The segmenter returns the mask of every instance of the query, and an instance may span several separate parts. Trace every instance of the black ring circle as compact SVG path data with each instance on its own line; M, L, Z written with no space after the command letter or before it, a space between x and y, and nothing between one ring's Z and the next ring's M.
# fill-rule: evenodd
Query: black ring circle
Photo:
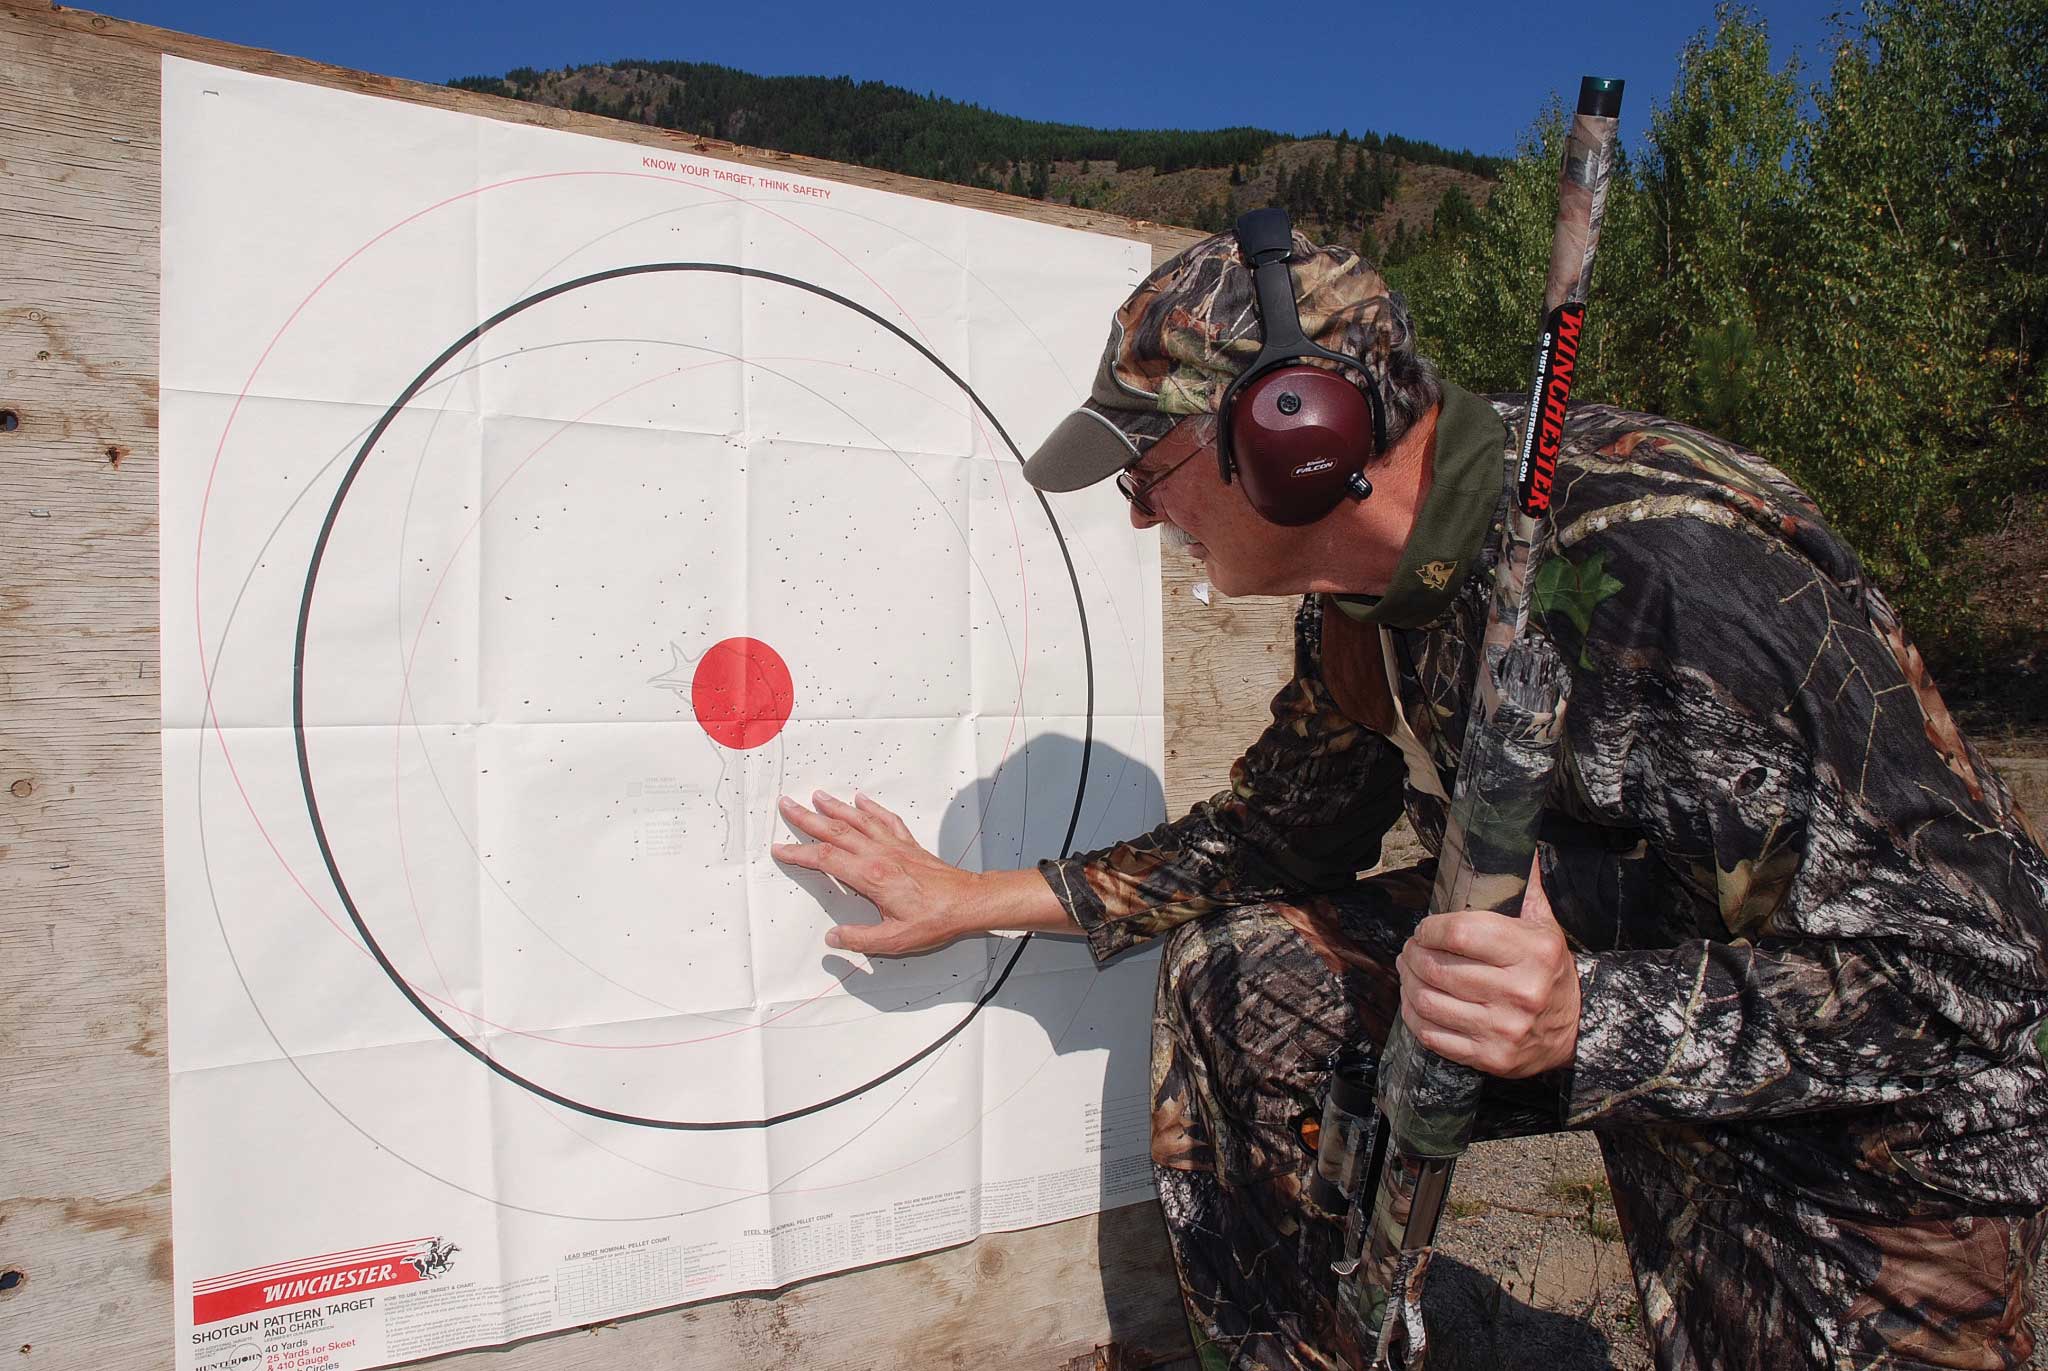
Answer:
M304 719L304 668L311 607L326 549L348 493L375 446L396 418L442 367L497 325L536 305L578 289L621 278L675 272L705 272L763 280L805 291L855 312L894 335L930 362L977 407L1021 466L1024 458L997 418L965 380L922 343L866 306L828 289L780 273L724 263L670 262L615 268L559 283L514 302L462 335L422 370L372 427L340 481L325 516L309 562L295 632L292 683L292 728L304 801L319 851L337 894L372 957L412 1007L449 1040L499 1076L541 1098L585 1115L623 1124L677 1131L722 1131L763 1128L806 1117L852 1100L905 1072L955 1038L998 993L1032 939L1027 933L966 1015L945 1033L881 1075L825 1100L759 1119L692 1121L634 1115L580 1102L519 1074L481 1050L434 1012L398 971L369 928L344 880L324 827L311 774ZM1091 638L1078 575L1059 524L1043 493L1034 490L1062 553L1074 594L1081 630L1087 688L1083 746L1074 805L1060 850L1062 858L1069 853L1086 794L1091 752L1095 687Z

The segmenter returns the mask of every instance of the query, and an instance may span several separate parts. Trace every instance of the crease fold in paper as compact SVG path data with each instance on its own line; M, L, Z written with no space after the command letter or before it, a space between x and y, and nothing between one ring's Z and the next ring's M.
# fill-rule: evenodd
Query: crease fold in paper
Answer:
M1041 501L1016 465L1083 394L1110 310L1147 268L1145 247L836 183L165 60L162 373L163 736L179 1368L210 1371L243 1344L268 1357L300 1338L349 1371L807 1278L1146 1197L1144 1067L1152 966L1141 957L1098 971L1075 941L988 937L913 958L846 958L823 945L830 925L875 917L858 897L769 858L778 796L865 792L896 809L922 843L971 870L1015 866L1145 829L1161 817L1157 550L1108 488ZM247 1327L198 1318L197 1294L331 1267L324 1290L257 1309Z

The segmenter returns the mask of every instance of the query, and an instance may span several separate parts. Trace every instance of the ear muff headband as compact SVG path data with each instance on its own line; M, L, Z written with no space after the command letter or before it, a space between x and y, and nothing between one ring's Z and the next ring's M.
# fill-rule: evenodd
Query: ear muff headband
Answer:
M1288 261L1293 246L1292 227L1285 209L1267 207L1241 216L1235 228L1241 255L1252 271L1263 345L1251 364L1231 382L1218 406L1218 471L1226 485L1238 474L1256 510L1270 521L1291 526L1315 521L1348 494L1369 493L1370 485L1353 479L1385 445L1384 411L1374 376L1360 359L1325 349L1309 340L1301 328ZM1332 384L1328 368L1307 365L1312 358L1358 374L1366 385ZM1241 407L1249 408L1244 423L1259 440L1235 447ZM1307 396L1311 402L1305 418L1295 422Z

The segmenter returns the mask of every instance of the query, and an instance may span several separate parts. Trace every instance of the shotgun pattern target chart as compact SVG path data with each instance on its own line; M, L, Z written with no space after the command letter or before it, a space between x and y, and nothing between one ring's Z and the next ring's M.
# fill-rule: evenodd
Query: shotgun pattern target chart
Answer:
M178 1366L332 1371L382 1365L814 1276L1147 1197L1145 1042L1154 969L1139 958L1099 971L1071 940L996 936L872 964L825 948L825 930L873 911L829 881L773 862L778 795L872 793L950 862L1009 869L1127 837L1162 817L1157 544L1132 529L1113 489L1043 499L1022 481L1020 459L1085 393L1110 313L1150 264L1143 245L706 157L512 125L165 58L161 354L163 716Z

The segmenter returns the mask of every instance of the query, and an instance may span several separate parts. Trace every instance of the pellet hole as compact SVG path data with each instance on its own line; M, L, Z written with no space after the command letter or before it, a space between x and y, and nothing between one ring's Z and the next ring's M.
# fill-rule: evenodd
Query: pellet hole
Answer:
M12 432L18 429L20 424L20 418L18 412L12 409L0 409L0 432Z
M0 1293L10 1292L22 1285L26 1278L24 1273L17 1269L0 1270Z

